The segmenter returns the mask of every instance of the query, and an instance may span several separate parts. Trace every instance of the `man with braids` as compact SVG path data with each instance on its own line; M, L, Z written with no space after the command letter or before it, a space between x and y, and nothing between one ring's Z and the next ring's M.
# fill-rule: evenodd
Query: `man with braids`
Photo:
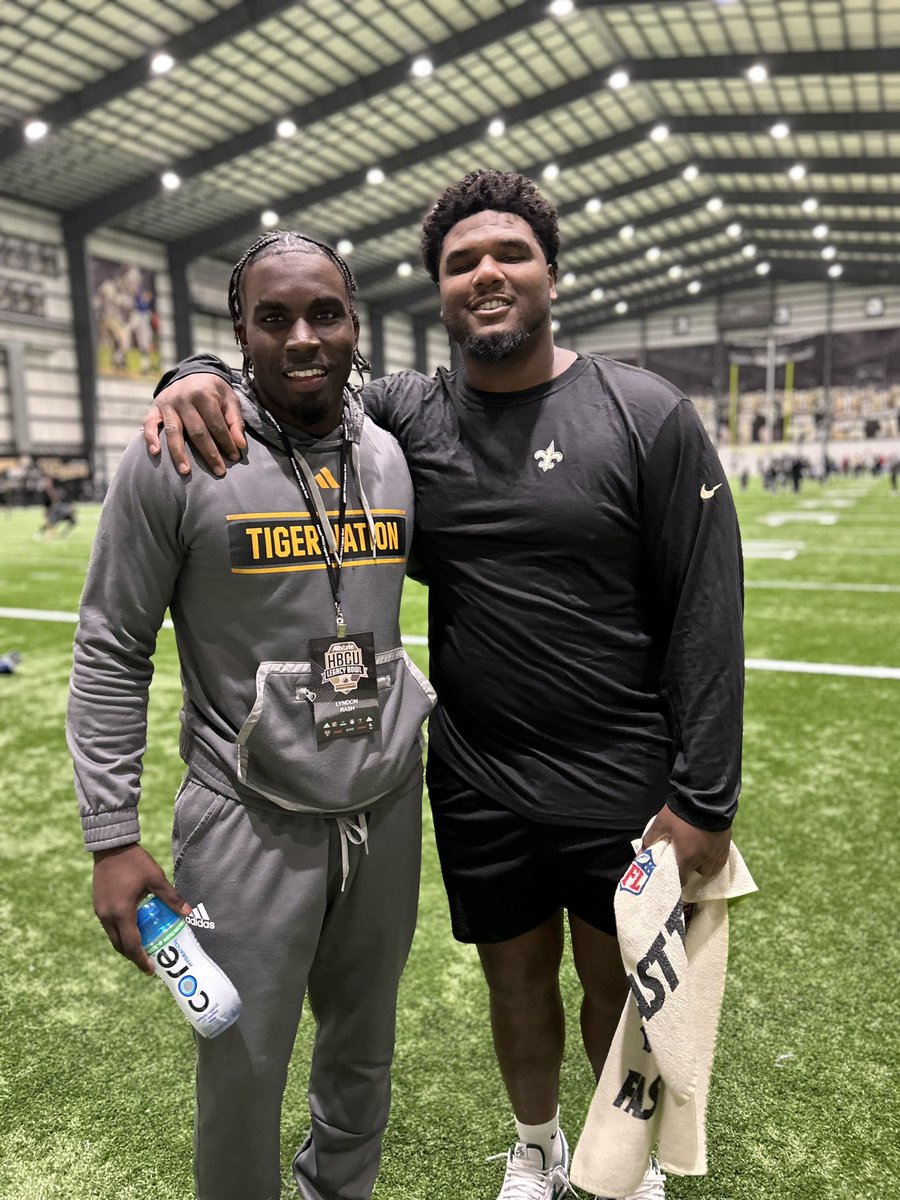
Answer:
M580 1033L598 1078L628 990L615 935L613 895L633 856L632 839L672 841L682 874L714 875L726 861L739 789L743 674L741 556L735 511L721 465L692 405L677 389L655 375L593 355L555 347L549 314L555 295L559 236L555 211L530 181L517 174L478 170L445 190L423 221L423 261L440 291L443 322L461 351L464 369L428 378L410 371L372 383L362 391L368 414L396 435L407 457L416 493L416 552L428 584L431 675L439 700L430 725L427 779L455 937L476 944L488 983L493 1039L517 1126L499 1200L557 1200L568 1191L568 1150L558 1117L559 1079L565 1032L559 980L566 912L575 965L584 992ZM158 423L165 418L169 448L186 469L177 410L217 471L226 469L202 422L208 423L226 456L244 443L228 367L206 355L182 364L144 426L151 452L158 450ZM663 1198L665 1177L653 1161L636 1196L646 1200Z
M305 994L317 1024L308 1088L312 1130L293 1160L293 1174L303 1200L370 1200L389 1108L397 990L415 926L421 838L421 724L433 706L432 689L400 648L399 607L413 514L413 492L404 458L394 438L365 417L359 395L347 386L352 364L361 368L354 282L345 264L330 248L298 234L275 230L253 245L233 271L228 301L244 363L241 411L246 430L246 449L222 484L197 461L189 478L147 454L140 436L127 448L103 508L76 636L68 725L86 846L94 855L93 906L115 948L145 972L151 968L136 931L135 906L150 892L184 915L243 997L239 1021L213 1040L198 1039L194 1174L198 1200L277 1200L281 1196L280 1121L283 1091ZM140 844L137 810L152 654L167 606L172 614L183 679L181 754L188 768L174 806L174 885Z

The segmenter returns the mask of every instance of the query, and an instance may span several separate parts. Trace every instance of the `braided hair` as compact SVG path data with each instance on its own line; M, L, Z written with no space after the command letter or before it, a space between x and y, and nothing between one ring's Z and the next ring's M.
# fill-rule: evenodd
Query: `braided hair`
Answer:
M299 232L276 229L260 236L247 250L232 270L228 291L228 307L234 326L236 342L241 345L237 330L244 317L241 306L241 290L244 273L248 265L266 257L296 252L322 255L330 259L339 270L346 288L350 315L358 333L359 321L355 300L357 289L356 282L345 260L330 246ZM364 384L363 372L371 370L371 366L356 346L353 351L352 366L359 373L361 384ZM245 382L249 383L252 366L251 361L242 346L243 359L242 374Z

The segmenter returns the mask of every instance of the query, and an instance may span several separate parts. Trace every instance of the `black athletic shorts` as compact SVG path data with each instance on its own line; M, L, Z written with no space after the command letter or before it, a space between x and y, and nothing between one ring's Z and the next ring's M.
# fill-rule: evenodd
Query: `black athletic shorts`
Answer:
M442 872L450 906L453 936L462 943L496 943L530 932L563 907L597 929L615 936L614 898L617 885L634 856L632 840L640 837L644 826L632 831L546 824L524 817L471 787L431 750L427 762L427 781Z

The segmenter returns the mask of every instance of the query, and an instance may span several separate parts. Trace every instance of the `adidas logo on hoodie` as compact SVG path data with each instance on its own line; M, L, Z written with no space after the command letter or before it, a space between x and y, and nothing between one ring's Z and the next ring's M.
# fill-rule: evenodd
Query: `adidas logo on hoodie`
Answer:
M185 918L187 924L197 928L216 929L215 921L211 920L204 904L200 903L193 906L193 910L191 914Z

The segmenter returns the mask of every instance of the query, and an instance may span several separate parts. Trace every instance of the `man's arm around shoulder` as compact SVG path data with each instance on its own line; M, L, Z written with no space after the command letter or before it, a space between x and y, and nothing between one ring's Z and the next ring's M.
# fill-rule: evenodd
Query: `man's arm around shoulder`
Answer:
M168 451L179 473L186 475L191 472L191 461L185 446L185 437L189 438L194 448L214 474L221 477L226 471L225 459L236 462L246 445L239 401L234 389L241 379L224 361L212 354L198 354L183 360L163 375L154 393L155 398L143 422L144 441L150 454L157 456L161 453L159 431L162 426L166 431Z

